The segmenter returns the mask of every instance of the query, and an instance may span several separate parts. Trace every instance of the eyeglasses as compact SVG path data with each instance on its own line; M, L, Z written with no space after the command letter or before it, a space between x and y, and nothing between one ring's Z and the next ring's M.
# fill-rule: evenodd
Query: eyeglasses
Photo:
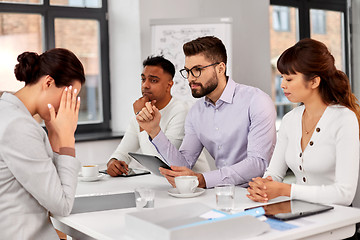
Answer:
M190 75L189 73L191 73L193 77L197 78L200 77L201 73L201 70L206 68L212 66L219 64L219 62L217 62L206 66L200 67L198 67L196 66L190 69L186 69L186 68L180 70L181 75L186 79L188 79Z

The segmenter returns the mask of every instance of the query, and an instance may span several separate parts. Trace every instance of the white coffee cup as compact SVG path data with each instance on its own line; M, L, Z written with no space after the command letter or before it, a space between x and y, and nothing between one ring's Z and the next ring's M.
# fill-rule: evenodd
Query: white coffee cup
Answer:
M84 165L86 166L82 166L82 176L85 177L97 177L99 173L99 166L97 165Z
M199 183L197 177L198 176L177 176L179 177L175 177L175 184L180 194L193 193L196 189Z

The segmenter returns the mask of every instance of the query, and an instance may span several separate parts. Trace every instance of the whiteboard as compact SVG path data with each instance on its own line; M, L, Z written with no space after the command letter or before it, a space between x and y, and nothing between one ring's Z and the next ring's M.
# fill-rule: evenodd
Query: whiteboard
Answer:
M162 55L173 63L176 71L174 79L174 84L172 88L172 95L176 98L180 99L191 105L197 100L192 97L190 88L188 84L188 80L182 77L178 71L184 68L185 58L182 48L184 43L188 42L199 37L206 36L214 36L222 40L227 50L227 75L231 77L231 62L232 57L231 38L231 18L207 18L205 19L154 19L150 21L152 38L151 41L151 47L152 55Z

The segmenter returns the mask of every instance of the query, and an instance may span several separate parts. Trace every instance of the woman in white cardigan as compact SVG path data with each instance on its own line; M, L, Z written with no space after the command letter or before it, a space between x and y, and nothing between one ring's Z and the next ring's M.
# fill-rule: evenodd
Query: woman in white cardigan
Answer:
M26 52L18 56L18 63L15 67L15 75L18 81L25 82L25 86L14 94L4 92L0 99L0 220L0 239L59 239L49 219L49 213L64 216L70 214L73 205L80 163L75 157L75 143L74 134L77 124L80 102L77 96L85 79L83 66L76 56L70 51L63 49L52 49L40 55L32 52ZM32 116L38 113L44 121L48 131L48 135Z
M298 199L313 202L331 204L350 205L355 195L358 180L359 162L359 107L356 97L352 94L347 76L342 72L336 69L333 57L324 44L318 41L310 39L303 39L283 53L278 60L277 66L283 78L281 85L286 97L292 102L303 104L285 115L282 121L276 146L270 164L262 178L255 178L249 184L248 197L254 201L265 202L279 196L287 196L293 199ZM297 183L289 184L282 182L288 168L294 172Z

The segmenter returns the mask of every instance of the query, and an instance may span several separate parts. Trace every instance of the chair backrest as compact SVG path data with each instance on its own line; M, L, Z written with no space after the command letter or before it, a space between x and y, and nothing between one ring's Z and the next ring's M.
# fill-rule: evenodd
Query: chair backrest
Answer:
M205 148L203 148L203 150L195 164L192 169L193 171L202 173L211 171L215 169L211 169L211 167L210 163L214 164L214 160L212 160L212 163L209 159L208 156L211 158L210 154L207 152Z

